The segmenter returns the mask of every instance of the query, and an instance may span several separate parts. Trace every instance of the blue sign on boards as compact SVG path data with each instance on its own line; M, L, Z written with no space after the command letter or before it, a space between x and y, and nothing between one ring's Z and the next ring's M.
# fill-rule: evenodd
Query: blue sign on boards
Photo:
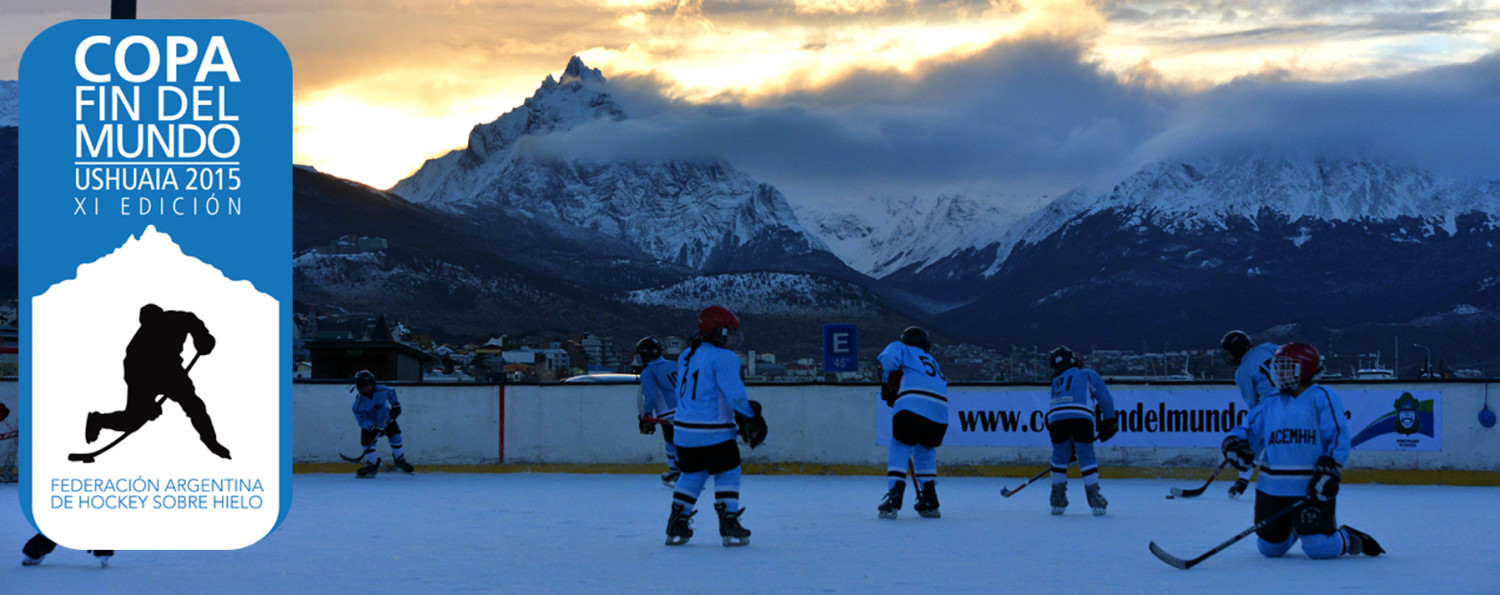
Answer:
M825 324L823 328L824 339L823 343L824 363L824 373L843 372L852 372L858 370L857 346L857 324Z
M27 46L20 68L19 288L21 317L22 510L43 533L64 546L80 549L235 549L253 544L279 525L290 505L291 185L291 66L285 48L266 30L242 21L184 20L68 21L45 30Z

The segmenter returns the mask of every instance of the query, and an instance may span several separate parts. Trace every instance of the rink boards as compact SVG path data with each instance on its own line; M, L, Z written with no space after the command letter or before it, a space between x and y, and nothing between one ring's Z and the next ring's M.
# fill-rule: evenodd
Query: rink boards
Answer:
M635 424L637 385L503 385L397 384L405 412L400 420L409 456L428 464L483 471L532 470L643 472L664 464L661 435L642 436ZM1422 383L1351 383L1334 385L1353 414L1363 407L1367 419L1384 419L1387 427L1400 423L1390 396L1410 393L1432 403L1424 426L1402 433L1387 431L1386 442L1408 444L1413 450L1392 450L1369 439L1351 454L1349 481L1500 485L1500 430L1480 426L1477 415L1485 401L1485 381ZM807 473L881 473L888 455L879 436L880 414L873 385L773 385L750 385L750 397L763 402L771 436L759 449L741 448L747 468L753 471ZM1222 425L1244 415L1233 400L1233 386L1225 383L1185 383L1165 385L1122 385L1116 388L1126 426L1119 437L1097 449L1106 477L1195 477L1218 462ZM955 418L939 462L953 474L1028 475L1051 455L1046 433L1030 422L1046 389L1029 385L952 386ZM301 470L333 470L339 454L358 451L358 430L348 409L352 398L345 383L308 383L294 385L294 460ZM1009 412L1019 421L1007 429L1001 414L986 438L984 420L958 420L961 403L993 404L989 412ZM1376 426L1354 414L1350 432ZM1441 448L1417 451L1416 438ZM996 446L960 446L977 440L1003 443Z

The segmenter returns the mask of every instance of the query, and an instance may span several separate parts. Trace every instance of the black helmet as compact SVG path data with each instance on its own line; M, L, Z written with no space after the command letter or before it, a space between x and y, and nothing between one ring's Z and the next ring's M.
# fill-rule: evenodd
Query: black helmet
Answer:
M376 381L375 375L368 370L362 370L357 372L354 376L355 386L361 386L367 384L374 384Z
M660 357L663 351L661 342L656 336L647 336L640 339L635 346L635 351L639 354L642 359L642 363L648 363Z
M1050 352L1049 357L1049 362L1055 376L1059 375L1064 371L1070 368L1081 366L1081 363L1074 353L1067 346L1059 346Z
M926 351L930 351L931 345L930 337L926 331L920 327L912 326L903 330L900 337L900 342L907 345L920 348Z
M1221 340L1221 348L1227 355L1231 364L1239 364L1243 355L1251 348L1251 340L1247 333L1239 330L1231 330L1225 334Z

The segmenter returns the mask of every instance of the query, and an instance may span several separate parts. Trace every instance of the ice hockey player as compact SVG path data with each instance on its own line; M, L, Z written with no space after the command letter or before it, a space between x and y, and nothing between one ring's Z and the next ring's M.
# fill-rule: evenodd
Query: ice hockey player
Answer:
M1256 484L1255 517L1257 523L1294 505L1300 508L1257 531L1259 552L1268 557L1282 557L1300 538L1305 555L1314 559L1327 559L1346 554L1375 556L1385 552L1371 536L1346 526L1337 526L1335 511L1343 467L1352 446L1341 400L1335 392L1312 381L1323 365L1319 353L1310 344L1294 342L1279 347L1270 366L1280 394L1265 398L1247 418L1245 423L1232 429L1221 445L1226 459L1238 469L1247 469L1255 462L1257 451L1262 453L1261 475Z
M124 379L127 385L127 401L125 410L106 413L88 412L85 423L85 440L90 443L97 441L102 428L128 433L133 432L162 414L162 408L156 399L159 395L176 402L189 418L200 439L210 452L224 459L231 459L230 451L219 442L211 418L203 401L196 393L194 384L182 364L181 354L187 338L191 336L196 353L200 356L210 355L217 343L202 321L190 311L166 311L156 304L147 304L140 309L138 316L140 327L127 346L124 361Z
M916 499L913 508L923 518L940 518L939 501L934 487L937 474L936 449L941 445L947 430L949 417L946 379L934 357L930 354L931 340L925 329L914 326L904 329L898 340L889 344L877 357L882 369L881 399L893 409L888 461L887 483L888 491L877 508L879 518L896 519L903 501L909 459L914 473L913 483Z
M740 455L735 439L737 433L753 448L764 442L767 427L757 402L749 400L740 373L740 362L732 349L738 341L740 321L729 309L715 305L700 311L697 321L698 330L688 350L680 356L674 436L681 475L677 482L666 528L667 545L684 545L693 535L690 523L700 494L711 474L714 480L715 504L723 546L748 545L751 532L739 523L744 510L738 503L741 480Z
M1106 514L1107 502L1099 491L1097 459L1094 450L1096 415L1098 422L1098 441L1105 442L1116 434L1118 426L1112 395L1097 372L1082 367L1082 363L1068 347L1060 346L1049 353L1049 362L1053 371L1050 405L1046 418L1053 448L1051 463L1051 514L1062 515L1068 505L1066 472L1071 457L1076 454L1085 486L1086 499L1094 516Z
M644 366L640 374L641 392L638 401L638 423L640 432L645 435L655 434L658 422L646 419L651 417L668 422L662 427L668 470L660 475L662 483L668 487L674 487L680 475L677 458L677 449L673 441L674 431L670 423L674 416L677 403L676 387L677 365L675 361L662 357L662 343L656 336L647 336L638 341L635 348Z
M397 421L402 411L395 389L377 383L374 374L367 370L361 370L354 375L355 387L358 393L352 405L353 414L361 428L361 442L363 449L362 461L364 465L356 471L356 478L374 478L379 470L381 461L376 452L376 443L379 437L386 436L394 459L393 464L404 473L412 473L415 468L404 459L402 433Z
M1248 411L1252 411L1264 399L1279 393L1271 377L1270 362L1279 345L1268 343L1253 346L1250 338L1246 332L1233 330L1225 334L1221 340L1221 348L1231 364L1236 365L1235 382ZM1232 499L1237 499L1247 490L1250 479L1254 472L1254 468L1247 470L1239 470L1237 479L1229 489L1228 496Z
M45 556L51 553L56 548L57 544L42 534L38 533L24 544L22 549L23 557L22 566L35 566L40 564ZM107 567L114 554L114 550L89 550L95 557L101 567Z

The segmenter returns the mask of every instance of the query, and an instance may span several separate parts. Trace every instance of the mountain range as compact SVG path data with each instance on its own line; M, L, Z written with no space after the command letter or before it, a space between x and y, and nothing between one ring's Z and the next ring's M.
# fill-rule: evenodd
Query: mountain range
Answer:
M436 334L469 337L554 330L587 331L627 338L642 334L690 334L693 311L712 301L742 311L763 349L810 357L818 353L821 322L860 322L869 352L908 324L927 324L944 339L999 347L1068 344L1078 349L1211 349L1225 330L1241 327L1266 340L1305 339L1361 353L1390 347L1394 336L1444 348L1452 365L1500 365L1500 272L1493 247L1500 238L1500 182L1451 180L1407 165L1334 157L1290 159L1269 155L1212 156L1148 164L1103 193L1084 189L1038 197L941 195L868 198L836 204L789 196L722 159L601 160L537 151L527 140L631 117L611 96L603 74L574 57L559 78L548 77L522 105L472 129L464 147L433 159L386 192L300 167L294 173L294 286L300 308L389 313ZM0 208L15 210L15 127L0 126ZM345 255L326 248L342 236L377 236L389 241L386 250ZM14 226L0 240L0 262L15 262ZM15 290L13 266L0 289ZM0 118L8 113L0 85Z

